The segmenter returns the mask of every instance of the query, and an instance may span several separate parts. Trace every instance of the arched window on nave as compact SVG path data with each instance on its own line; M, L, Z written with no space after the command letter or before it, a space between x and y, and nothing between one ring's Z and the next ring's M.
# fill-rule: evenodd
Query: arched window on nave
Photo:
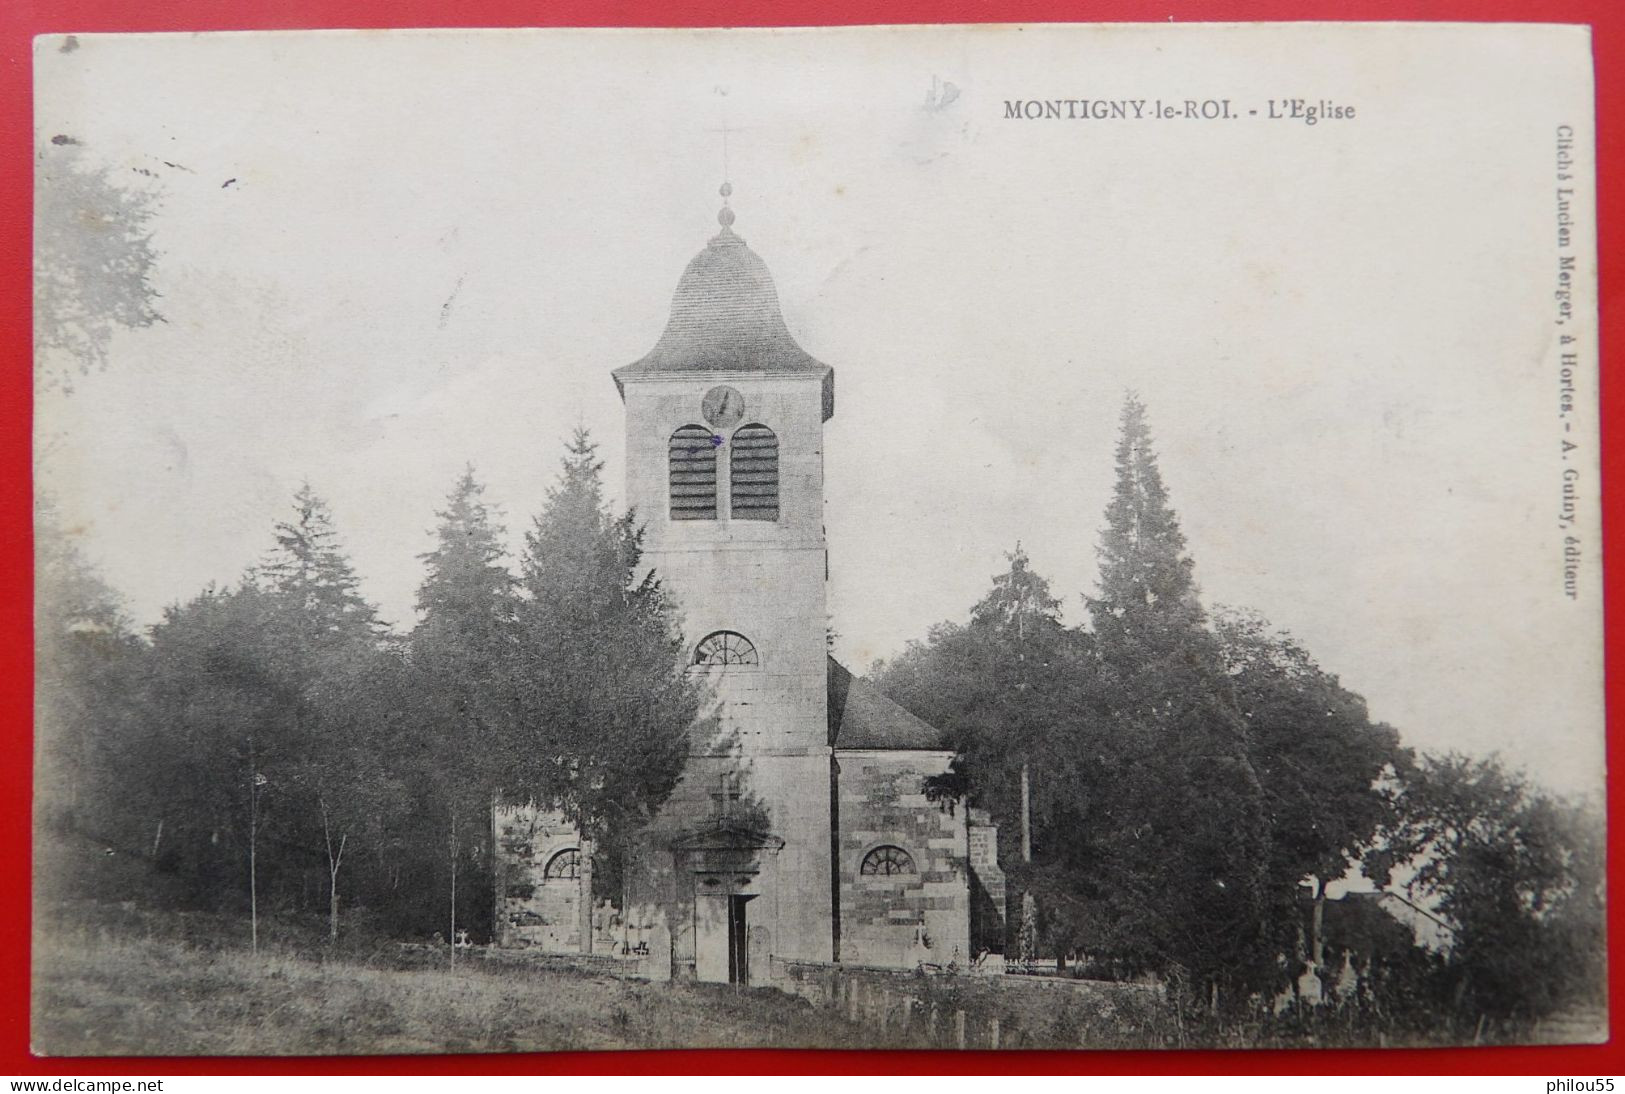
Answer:
M911 875L916 872L913 860L907 851L899 847L891 845L883 845L870 850L862 861L860 868L860 876L884 876Z
M581 857L579 848L568 848L557 853L548 860L544 870L544 883L557 880L574 880L579 878L580 874Z
M900 847L884 844L863 856L863 865L858 866L858 873L865 878L889 878L896 875L906 875L913 872L913 856Z

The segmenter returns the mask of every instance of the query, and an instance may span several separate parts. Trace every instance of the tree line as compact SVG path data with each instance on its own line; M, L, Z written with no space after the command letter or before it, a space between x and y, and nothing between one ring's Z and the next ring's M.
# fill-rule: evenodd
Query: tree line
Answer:
M594 443L578 430L516 560L472 470L455 482L435 527L409 632L391 632L363 596L326 504L307 484L272 530L268 554L230 587L206 588L139 634L48 511L37 521L37 817L41 833L76 831L151 862L189 902L258 914L267 907L323 915L333 938L364 909L370 927L395 935L486 936L491 925L492 803L558 803L595 843L594 886L615 897L622 851L674 787L705 700L658 574L642 572L642 526L606 505ZM1144 405L1131 396L1124 406L1114 488L1099 545L1100 573L1082 625L1063 625L1059 600L1019 546L964 624L944 623L870 674L893 697L954 738L954 769L925 788L946 809L966 800L993 813L1011 889L1007 954L1103 977L1157 976L1215 1011L1298 989L1304 972L1336 973L1323 920L1328 886L1354 872L1403 893L1450 926L1453 944L1444 956L1409 947L1361 970L1376 1006L1526 1019L1600 996L1603 946L1603 841L1601 809L1550 794L1493 758L1417 754L1297 641L1252 611L1203 608L1186 544L1156 461Z
M1601 809L1547 793L1496 759L1416 753L1296 640L1254 612L1229 607L1209 613L1199 599L1193 564L1159 469L1144 405L1131 395L1123 408L1114 486L1098 548L1099 578L1082 626L1063 626L1059 600L1019 546L964 624L944 623L870 674L895 700L953 734L959 754L954 771L931 788L942 798L966 794L996 819L1012 899L1009 957L1080 962L1087 975L1158 975L1217 1008L1296 991L1306 970L1329 979L1339 972L1324 926L1327 886L1361 869L1370 881L1403 894L1452 928L1447 957L1407 947L1362 969L1363 996L1378 1006L1527 1019L1601 994L1603 952L1603 839Z
M372 927L397 935L483 938L491 931L492 804L540 801L564 807L610 862L675 785L704 696L684 669L683 640L656 574L639 574L643 533L632 517L609 512L592 439L579 431L567 447L558 479L527 531L515 573L503 547L504 531L471 468L456 482L439 516L417 595L417 624L406 634L390 633L364 596L326 504L308 484L299 490L265 557L230 588L206 588L139 635L121 613L117 596L84 561L48 510L37 522L37 818L41 831L75 831L152 862L188 903L258 913L270 908L323 913L336 940L348 909L366 909Z

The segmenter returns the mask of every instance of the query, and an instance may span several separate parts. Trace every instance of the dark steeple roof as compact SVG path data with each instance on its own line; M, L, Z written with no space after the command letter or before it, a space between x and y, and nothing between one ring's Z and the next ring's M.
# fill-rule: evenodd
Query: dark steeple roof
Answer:
M828 721L830 745L838 750L914 750L947 751L951 746L942 732L907 711L830 657L828 663Z
M752 371L822 375L825 382L825 419L833 412L833 369L812 357L796 343L786 326L773 280L765 264L732 229L734 212L725 204L718 217L721 229L686 267L674 295L669 321L656 346L641 359L612 373L619 389L626 379L662 373Z

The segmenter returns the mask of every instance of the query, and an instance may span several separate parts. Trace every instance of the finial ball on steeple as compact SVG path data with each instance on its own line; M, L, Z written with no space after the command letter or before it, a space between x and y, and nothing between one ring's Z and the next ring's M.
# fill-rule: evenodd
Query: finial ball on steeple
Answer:
M731 182L724 181L718 191L723 200L723 205L717 216L719 224L726 229L731 227L735 219L735 214L728 205L728 201L733 191Z

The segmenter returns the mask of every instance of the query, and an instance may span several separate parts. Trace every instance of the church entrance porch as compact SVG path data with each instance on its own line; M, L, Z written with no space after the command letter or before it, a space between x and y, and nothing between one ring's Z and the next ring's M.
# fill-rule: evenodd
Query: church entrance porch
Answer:
M716 828L681 840L673 848L677 876L688 891L692 904L693 977L699 981L747 985L768 975L766 956L772 937L774 900L758 898L771 894L775 879L774 862L785 841L771 835Z

